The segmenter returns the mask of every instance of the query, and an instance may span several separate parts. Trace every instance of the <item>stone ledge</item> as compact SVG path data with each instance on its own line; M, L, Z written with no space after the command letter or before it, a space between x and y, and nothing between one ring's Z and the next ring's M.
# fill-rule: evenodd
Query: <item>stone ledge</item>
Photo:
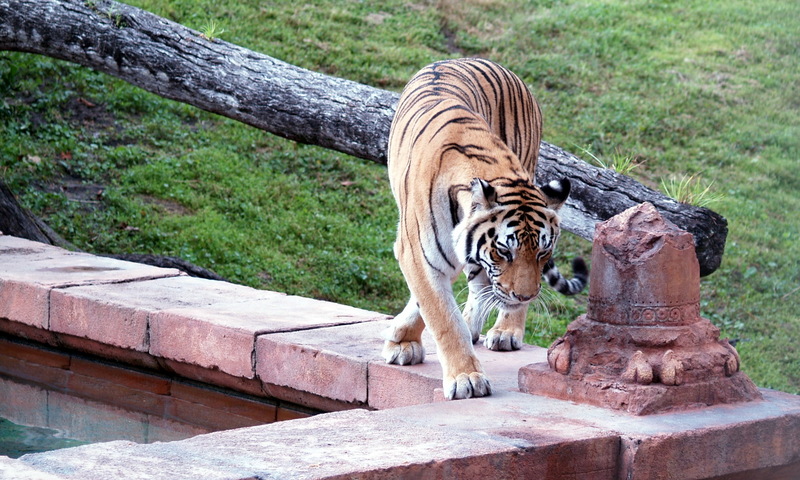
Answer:
M583 378L576 378L553 371L545 361L523 366L519 371L519 383L521 391L526 393L570 400L597 406L622 410L638 415L647 415L652 413L691 408L699 408L721 403L734 403L759 399L760 392L742 372L738 372L729 377L711 378L703 382L689 383L678 386L669 386L654 383L649 385L630 384L623 382L612 382L587 376Z
M217 303L280 298L282 294L257 290L227 283L182 276L113 284L90 285L52 290L50 301L50 323L49 330L98 341L120 347L145 352L149 350L149 329L152 315L163 310L209 306ZM90 321L94 318L102 318L103 322Z
M73 286L118 283L182 275L178 270L154 267L82 253L72 252L59 248L13 237L0 235L0 317L39 328L49 329L49 301L50 293L53 289Z
M203 435L177 442L143 445L126 442L113 442L24 456L18 462L35 471L70 479L138 478L161 479L203 478L208 479L274 478L279 479L329 478L485 478L492 475L504 478L583 479L739 479L742 472L758 472L758 479L793 479L800 470L800 402L793 396L764 390L765 401L734 406L718 406L700 410L644 417L515 392L502 392L491 397L375 411L356 410L322 415L306 419Z
M209 280L188 277L173 269L164 269L68 251L18 238L0 235L0 331L51 345L66 347L147 368L170 371L202 381L222 381L223 386L239 389L248 393L265 395L263 386L255 384L255 345L257 336L269 333L287 332L386 319L385 315L337 304Z
M613 477L619 442L614 434L594 430L589 438L579 436L591 429L562 434L508 431L488 433L479 429L462 429L431 422L423 423L405 420L406 409L375 412L359 410L329 414L308 419L203 435L179 442L145 445L117 442L79 447L70 451L57 451L25 456L20 461L28 466L66 478L100 479L105 478L142 478L159 479L202 478L206 479L257 478L295 479L314 478L463 478L485 478L489 472L501 472L505 478L561 478L604 479ZM553 466L557 457L565 467L563 475L554 475ZM435 414L447 420L450 411L442 411Z
M361 405L376 409L394 408L438 401L435 390L442 387L442 375L434 341L427 332L423 332L423 344L427 352L424 363L410 366L388 365L381 356L382 333L391 323L387 320L293 332L262 335L258 337L256 349L257 377L266 384L290 388L356 405ZM474 346L496 391L517 390L517 371L529 362L544 361L547 351L540 347L527 345L515 352L496 352L488 350L480 343Z
M518 352L500 353L476 347L497 392L489 398L434 403L441 378L434 345L427 339L426 363L408 368L384 364L380 356L380 332L386 325L386 316L338 305L221 283L187 278L170 269L158 269L80 254L0 235L0 331L52 345L84 351L142 367L170 371L189 378L328 410L362 407L385 409L377 411L354 410L300 420L202 435L183 441L148 445L114 442L26 456L16 461L0 458L0 478L64 478L386 478L455 477L480 479L492 474L512 478L599 479L634 478L737 479L756 471L760 478L794 478L800 470L800 397L762 389L764 401L637 417L626 413L516 392L517 372L522 365L544 361L544 349L529 346ZM89 317L101 317L110 325L98 327ZM63 361L57 354L46 361L57 364Z

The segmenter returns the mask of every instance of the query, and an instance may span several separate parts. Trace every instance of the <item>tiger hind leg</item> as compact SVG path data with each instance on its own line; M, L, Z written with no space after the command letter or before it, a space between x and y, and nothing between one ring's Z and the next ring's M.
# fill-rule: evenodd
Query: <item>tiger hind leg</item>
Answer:
M525 325L527 313L527 308L519 308L512 311L500 310L497 320L492 328L487 333L484 342L485 347L491 350L500 351L507 351L518 350L522 347L525 330Z
M388 364L411 365L424 362L425 352L421 338L425 326L416 300L412 297L402 312L396 316L390 328L385 331L383 336L385 341L382 353L383 357Z

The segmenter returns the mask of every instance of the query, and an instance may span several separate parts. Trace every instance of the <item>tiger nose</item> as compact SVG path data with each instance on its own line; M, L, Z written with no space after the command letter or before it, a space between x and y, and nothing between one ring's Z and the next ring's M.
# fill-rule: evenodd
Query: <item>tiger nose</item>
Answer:
M534 295L525 295L514 293L513 292L513 297L517 300L521 302L526 302L531 300L536 296Z

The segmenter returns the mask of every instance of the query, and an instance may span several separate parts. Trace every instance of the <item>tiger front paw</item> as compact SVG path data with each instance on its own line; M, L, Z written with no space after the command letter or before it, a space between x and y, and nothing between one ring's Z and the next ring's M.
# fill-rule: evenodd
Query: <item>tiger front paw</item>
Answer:
M407 341L395 342L387 340L384 344L382 355L388 364L407 365L412 365L424 362L425 352L424 347L420 342L414 341Z
M484 340L484 346L490 350L499 351L509 351L522 349L523 341L523 336L524 332L514 329L505 330L503 329L493 328L488 331Z
M443 381L443 391L444 395L447 400L472 398L473 397L479 397L491 395L492 391L491 385L489 379L485 374L478 372L473 372L469 373L460 373L454 377L450 376L446 376Z

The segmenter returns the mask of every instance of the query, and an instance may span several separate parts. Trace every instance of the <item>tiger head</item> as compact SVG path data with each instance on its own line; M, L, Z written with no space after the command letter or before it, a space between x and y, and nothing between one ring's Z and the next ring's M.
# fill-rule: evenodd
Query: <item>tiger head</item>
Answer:
M542 269L552 254L560 234L559 218L556 212L565 202L570 192L570 182L566 179L551 182L540 188L525 180L496 179L490 182L476 178L471 183L472 202L470 212L456 228L453 233L456 252L470 279L484 271L489 279L492 298L506 309L523 308L540 293Z

